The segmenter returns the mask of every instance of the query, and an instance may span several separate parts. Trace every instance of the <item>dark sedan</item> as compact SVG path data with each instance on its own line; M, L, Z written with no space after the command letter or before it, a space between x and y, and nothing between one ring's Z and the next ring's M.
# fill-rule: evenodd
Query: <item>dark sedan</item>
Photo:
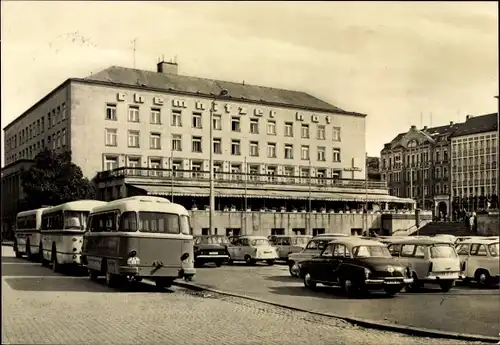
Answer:
M334 240L330 242L320 255L300 263L300 276L304 281L304 285L310 289L314 289L318 283L328 286L339 286L349 295L378 290L384 290L388 296L392 296L400 292L405 285L412 282L409 269L401 265L393 258L385 245L376 241L362 239L353 237Z
M200 236L195 236L194 243L194 250L195 266L199 267L202 266L206 263L215 263L217 267L220 267L223 263L228 261L229 257L227 250L227 246L229 245L229 241L226 236L218 235L204 235Z

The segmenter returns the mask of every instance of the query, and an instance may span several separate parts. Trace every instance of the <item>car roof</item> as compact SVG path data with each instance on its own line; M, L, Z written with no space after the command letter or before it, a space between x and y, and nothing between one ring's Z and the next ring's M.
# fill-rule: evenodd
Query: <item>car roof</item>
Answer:
M371 246L375 245L377 246L381 246L386 247L383 243L376 241L365 239L358 237L350 237L346 238L339 238L331 241L328 243L339 244L345 244L351 246L363 246L361 245Z
M445 239L427 238L422 238L418 239L403 239L399 241L395 241L390 244L419 244L423 245L442 244L452 244L452 242Z
M280 238L289 237L299 237L310 238L313 236L309 235L270 235L270 237Z
M199 236L200 238L207 237L229 237L225 235L221 235L217 234L218 235L197 235L193 236L198 238Z
M244 236L239 236L239 238L257 239L265 239L267 240L268 238L264 236L250 235L242 235Z
M349 237L351 236L343 233L326 233L324 234L320 234L316 236L313 237L313 239L320 238L330 238L345 237Z
M475 238L467 239L459 243L460 244L469 244L473 243L484 244L488 244L499 243L499 239L500 240L497 236L497 238Z

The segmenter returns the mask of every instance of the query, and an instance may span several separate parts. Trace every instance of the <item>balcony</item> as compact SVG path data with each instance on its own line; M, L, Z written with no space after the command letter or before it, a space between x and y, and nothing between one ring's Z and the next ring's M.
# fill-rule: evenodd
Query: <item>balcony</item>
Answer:
M310 177L287 175L246 174L239 172L214 172L214 181L217 183L246 183L248 185L255 185L261 188L263 184L279 185L291 185L316 188L323 188L327 187L334 188L387 190L387 182L319 177ZM209 182L209 171L187 170L155 169L135 167L133 168L123 167L112 170L100 172L97 175L96 180L100 182L107 180L119 178L141 178L153 180L164 180L167 182L171 180L179 181L202 182Z

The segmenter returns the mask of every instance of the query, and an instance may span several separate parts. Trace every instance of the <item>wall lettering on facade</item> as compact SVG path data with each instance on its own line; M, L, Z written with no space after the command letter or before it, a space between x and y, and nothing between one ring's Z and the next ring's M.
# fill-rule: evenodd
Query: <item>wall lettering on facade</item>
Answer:
M145 97L136 93L134 95L134 102L137 103L144 103L145 99Z
M200 101L197 101L195 105L197 110L205 110L205 104Z
M212 102L212 109L214 112L218 112L220 108L219 109L219 104L215 102Z
M226 113L230 113L231 111L231 104L227 104L226 103L225 108Z
M254 108L254 114L257 116L262 116L263 114L263 113L262 109L260 109L256 108L255 110Z
M319 116L317 115L312 115L311 120L316 123L319 122Z
M270 110L269 115L269 117L274 118L276 115L276 111L272 110Z
M125 97L125 93L119 92L117 94L117 100L120 101L125 101L126 95Z
M239 107L239 114L242 115L248 114L247 113L247 108L245 107Z
M326 118L326 123L329 124L331 123L331 118L332 117L328 116Z
M172 102L172 106L175 107L180 108L184 108L186 107L185 102L184 100L177 99L173 99Z
M153 99L153 103L156 105L163 105L164 103L164 102L163 98L159 97L154 97Z
M305 120L304 119L304 117L302 113L298 112L296 114L296 120L301 121Z

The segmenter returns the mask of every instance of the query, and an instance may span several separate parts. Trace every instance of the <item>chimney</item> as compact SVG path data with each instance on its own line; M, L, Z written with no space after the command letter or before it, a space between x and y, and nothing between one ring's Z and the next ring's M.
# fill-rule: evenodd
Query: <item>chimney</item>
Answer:
M160 73L169 74L173 74L177 75L178 73L178 64L175 62L167 62L163 60L161 60L157 65L157 72Z
M453 126L454 122L452 121L450 121L450 126Z
M410 130L416 130L416 126L415 125L411 125Z
M470 119L472 116L471 115L467 115L466 117L466 121Z
M427 128L429 127L425 126L423 128L424 131L428 129Z

